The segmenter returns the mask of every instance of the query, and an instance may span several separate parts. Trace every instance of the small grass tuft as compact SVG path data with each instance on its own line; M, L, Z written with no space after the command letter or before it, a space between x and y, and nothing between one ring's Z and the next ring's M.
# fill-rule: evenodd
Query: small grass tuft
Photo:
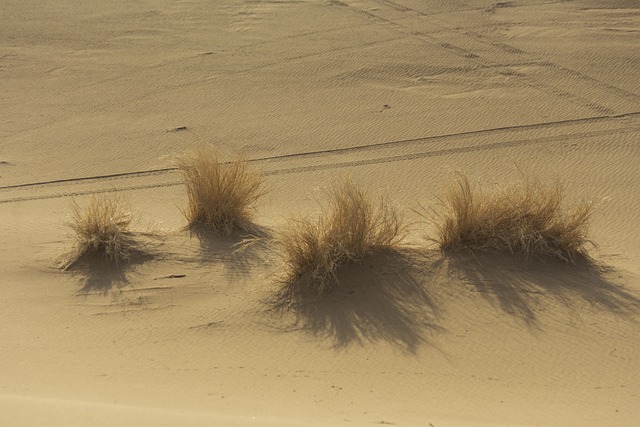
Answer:
M523 179L523 182L498 188L491 192L486 192L479 188L472 186L467 177L460 173L441 198L442 212L435 214L437 233L436 241L443 251L454 251L464 249L484 251L502 251L527 258L557 258L568 263L575 263L577 259L587 257L588 225L593 205L585 201L578 202L570 209L563 209L564 194L562 184L546 185L537 180Z
M67 224L73 231L76 237L75 246L76 253L75 258L68 266L72 264L85 255L95 256L116 265L129 259L132 250L137 246L133 238L133 234L129 229L132 219L129 210L125 208L123 200L118 196L108 195L92 196L83 210L74 200L71 205L72 219Z
M306 296L322 296L339 286L338 271L343 266L358 263L370 254L398 247L403 236L404 228L397 212L384 198L376 199L346 180L342 185L333 187L330 197L329 208L316 220L304 219L291 219L279 239L283 250L284 266L284 273L280 280L282 290L278 299L288 304Z
M264 193L264 178L261 174L248 171L247 163L241 158L225 163L221 162L215 149L209 145L202 145L177 159L176 164L187 189L188 201L187 208L183 212L189 223L190 227L200 226L218 233L229 235L236 230L244 231L250 228L254 204Z

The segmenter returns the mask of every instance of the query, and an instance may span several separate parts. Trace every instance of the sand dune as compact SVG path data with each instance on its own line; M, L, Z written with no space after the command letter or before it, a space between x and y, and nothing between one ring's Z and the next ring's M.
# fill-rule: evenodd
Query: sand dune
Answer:
M11 425L331 425L633 425L639 417L640 344L640 234L640 150L640 11L635 2L590 0L521 2L409 0L199 1L84 2L73 0L43 2L2 0L0 6L0 191L0 323L0 415ZM240 151L265 176L268 192L255 209L255 222L275 231L291 216L316 215L332 183L345 177L394 201L411 224L405 257L375 257L339 273L344 288L300 310L280 313L268 309L282 259L273 241L234 253L239 238L189 234L182 212L187 196L170 158L201 142L212 143L225 157ZM434 204L457 169L486 186L511 182L523 174L564 181L567 194L596 201L591 228L593 264L528 263L495 254L447 257L423 239L434 230L411 209ZM156 233L140 235L148 254L116 268L88 263L65 273L60 271L73 242L64 222L69 219L71 197L82 206L91 195L120 191L133 208L135 231Z

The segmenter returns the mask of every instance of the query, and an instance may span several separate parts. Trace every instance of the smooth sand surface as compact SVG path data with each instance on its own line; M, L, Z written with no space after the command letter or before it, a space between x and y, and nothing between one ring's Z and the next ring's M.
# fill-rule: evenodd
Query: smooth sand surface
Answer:
M0 343L0 419L13 426L62 425L395 425L400 426L635 425L640 417L640 145L640 11L636 1L332 0L272 1L225 0L55 1L0 0ZM345 288L300 313L275 314L264 301L272 295L280 262L276 246L268 242L234 254L236 240L189 236L180 209L186 198L170 157L202 141L214 144L225 155L240 151L267 175L268 193L256 208L256 224L278 231L290 216L316 214L332 181L347 177L394 200L413 224L406 243L422 247L431 229L411 209L433 205L454 170L461 170L485 186L517 180L523 174L564 181L568 196L596 201L591 227L593 266L520 261L502 256L444 258L434 247L403 260L381 256L343 273ZM150 254L119 268L82 268L62 273L59 268L74 243L66 226L72 197L82 206L91 194L122 190L135 214L137 231L157 231L160 237L142 237Z

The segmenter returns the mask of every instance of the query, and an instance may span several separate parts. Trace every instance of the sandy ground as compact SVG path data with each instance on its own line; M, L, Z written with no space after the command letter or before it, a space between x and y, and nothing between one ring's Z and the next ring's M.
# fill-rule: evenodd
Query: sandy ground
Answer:
M335 0L267 1L230 0L50 1L0 0L0 325L0 419L8 426L82 425L396 425L400 426L561 425L634 425L640 417L640 233L640 9L635 1ZM486 186L516 179L523 173L565 181L568 195L597 201L591 227L596 267L536 263L525 265L510 258L445 259L434 249L413 257L410 263L377 258L345 274L346 289L298 316L272 313L264 301L272 294L280 260L273 245L258 245L241 254L233 254L233 239L196 238L183 231L184 190L170 164L170 157L199 142L214 143L222 153L242 152L266 175L270 191L257 208L256 223L277 230L289 216L316 213L331 182L346 176L406 208L408 221L417 219L411 208L432 204L454 170L462 170ZM73 242L66 227L72 197L82 205L92 193L122 190L136 213L138 230L161 230L162 238L145 240L151 255L119 269L94 269L63 273L57 269ZM429 225L414 224L407 243L421 246Z

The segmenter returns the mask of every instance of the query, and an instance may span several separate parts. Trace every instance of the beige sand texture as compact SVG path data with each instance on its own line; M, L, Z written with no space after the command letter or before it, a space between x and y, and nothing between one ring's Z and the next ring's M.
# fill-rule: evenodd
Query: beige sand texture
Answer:
M0 424L9 426L164 425L508 426L512 425L635 426L640 418L640 59L640 8L635 0L504 1L384 0L138 0L0 0ZM291 217L317 214L333 182L346 178L388 198L407 214L409 255L380 255L340 272L342 288L319 300L283 313L268 310L281 262L276 244L266 240L234 253L240 235L222 238L184 231L186 194L170 158L199 143L212 143L225 159L238 151L266 176L267 193L255 208L255 222L275 231ZM432 205L458 169L485 187L517 180L522 174L564 182L568 196L596 201L591 227L593 265L522 261L497 254L445 256L423 239L434 229L411 210ZM147 254L136 253L126 265L107 267L89 263L63 273L59 268L73 243L68 227L72 198L83 207L94 193L119 191L133 209L135 231L157 233L140 235Z

